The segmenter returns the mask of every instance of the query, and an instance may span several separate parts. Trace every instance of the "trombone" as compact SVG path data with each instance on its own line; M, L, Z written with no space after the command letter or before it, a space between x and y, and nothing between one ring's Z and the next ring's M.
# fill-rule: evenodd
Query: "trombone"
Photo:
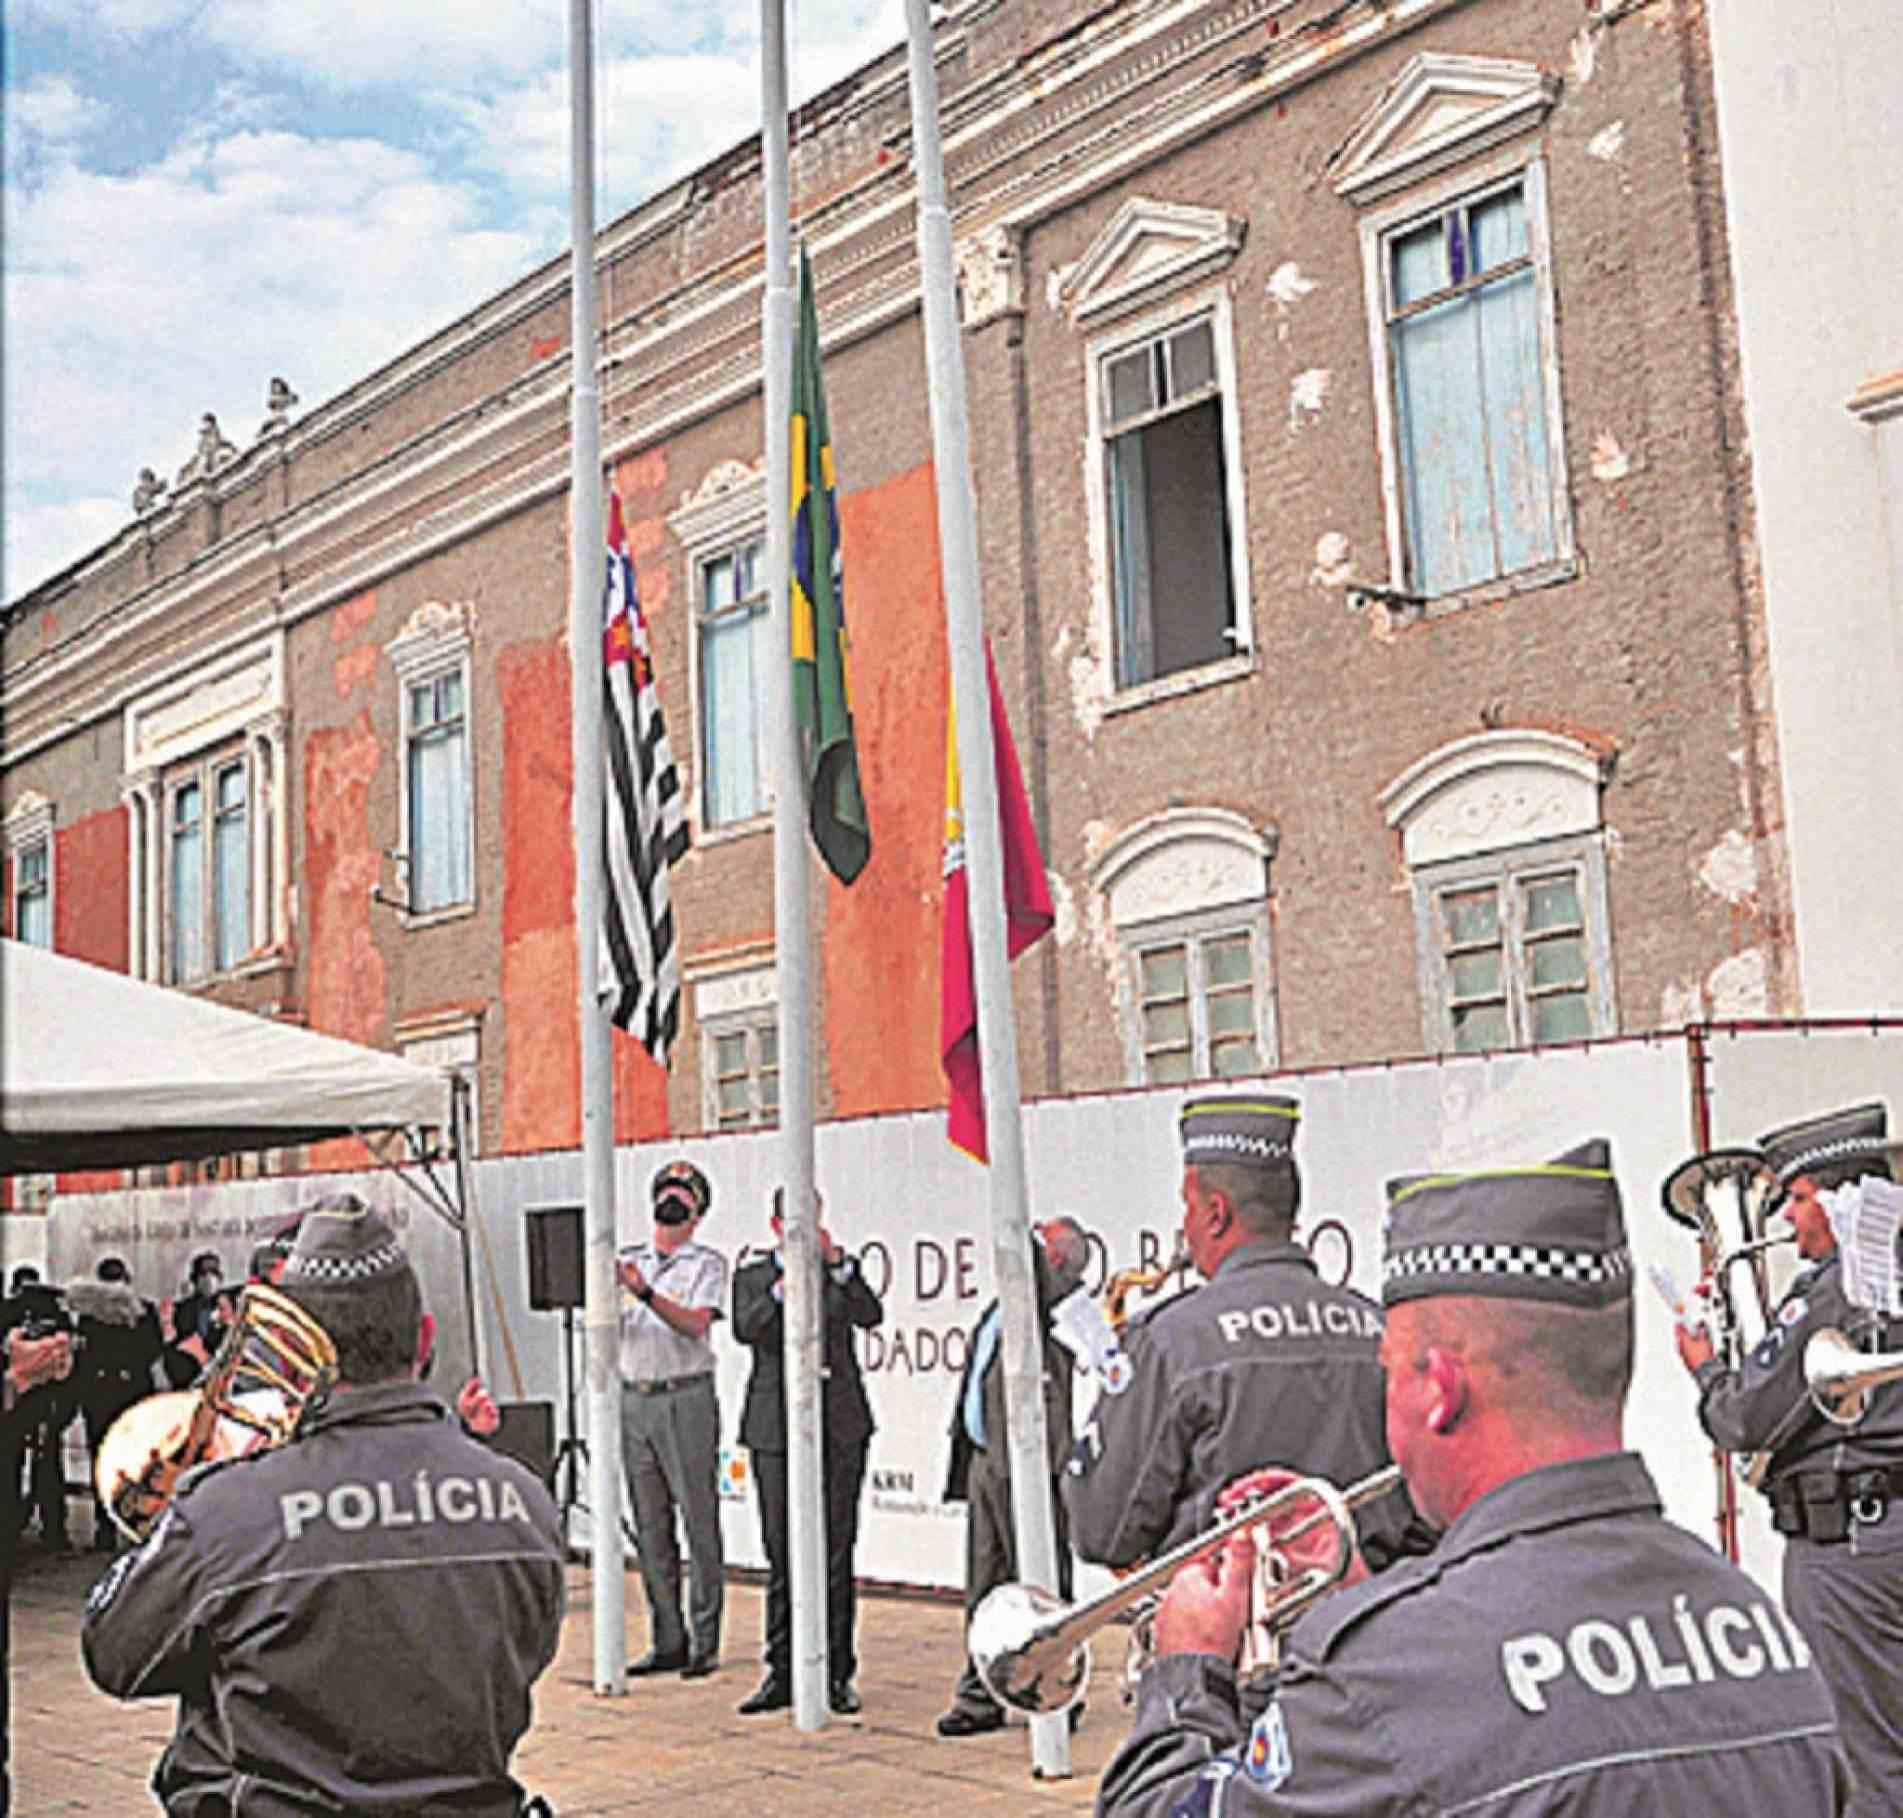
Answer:
M968 1649L981 1679L999 1703L1034 1716L1063 1712L1083 1696L1090 1670L1088 1639L1095 1631L1145 1601L1181 1569L1213 1555L1237 1532L1260 1525L1272 1528L1277 1516L1306 1501L1321 1505L1275 1534L1259 1556L1248 1636L1279 1633L1342 1580L1354 1559L1354 1509L1395 1489L1402 1482L1399 1467L1390 1465L1344 1489L1319 1478L1302 1478L1237 1506L1211 1525L1086 1602L1073 1605L1037 1586L1014 1582L994 1588L976 1607L968 1631ZM1284 1550L1287 1543L1325 1523L1333 1529L1336 1545L1330 1563L1290 1572Z

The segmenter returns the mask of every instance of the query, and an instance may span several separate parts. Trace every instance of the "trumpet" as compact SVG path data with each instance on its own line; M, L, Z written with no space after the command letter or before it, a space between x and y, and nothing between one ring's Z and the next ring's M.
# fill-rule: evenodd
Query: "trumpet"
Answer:
M1063 1712L1083 1696L1090 1672L1089 1637L1100 1628L1146 1601L1182 1568L1212 1556L1237 1532L1262 1525L1273 1530L1277 1515L1308 1500L1321 1506L1274 1534L1259 1558L1249 1633L1279 1633L1342 1580L1355 1554L1354 1509L1395 1489L1401 1482L1400 1468L1390 1465L1345 1489L1318 1478L1298 1479L1271 1493L1247 1501L1089 1601L1072 1605L1040 1587L1019 1583L998 1586L978 1604L968 1630L968 1649L982 1681L999 1703L1034 1716ZM1330 1563L1290 1572L1284 1550L1289 1542L1325 1523L1332 1528L1336 1544Z
M99 1505L130 1540L142 1541L170 1501L184 1472L199 1464L248 1455L283 1444L293 1436L306 1411L326 1396L337 1380L337 1356L331 1339L318 1322L279 1290L256 1283L244 1291L236 1316L198 1388L150 1395L126 1408L103 1435L94 1468Z
M1156 1292L1170 1277L1188 1266L1189 1255L1186 1241L1179 1230L1173 1250L1166 1261L1150 1267L1133 1267L1114 1273L1108 1278L1102 1293L1102 1307L1106 1320L1120 1339L1125 1333L1131 1316L1128 1304L1131 1295L1138 1292L1149 1294Z
M1903 1352L1866 1352L1855 1345L1842 1330L1825 1327L1812 1334L1805 1347L1804 1367L1811 1403L1826 1420L1845 1429L1857 1425L1867 1411L1870 1394L1882 1385L1903 1379Z

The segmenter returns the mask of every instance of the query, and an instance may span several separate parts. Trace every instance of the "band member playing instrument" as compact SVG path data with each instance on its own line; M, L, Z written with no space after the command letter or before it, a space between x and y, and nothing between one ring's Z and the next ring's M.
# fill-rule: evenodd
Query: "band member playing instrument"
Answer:
M1294 1150L1300 1115L1296 1099L1259 1094L1189 1099L1181 1112L1183 1239L1206 1284L1134 1319L1126 1341L1131 1370L1126 1387L1101 1394L1070 1462L1064 1488L1075 1549L1085 1559L1118 1567L1158 1553L1207 1526L1221 1487L1251 1468L1274 1462L1346 1483L1388 1463L1382 1429L1379 1310L1361 1294L1322 1283L1307 1252L1293 1240L1303 1185ZM1358 1527L1370 1561L1382 1566L1406 1547L1411 1512L1398 1492L1362 1510Z
M1856 1818L1903 1813L1903 1384L1878 1387L1855 1427L1835 1425L1812 1405L1803 1359L1812 1334L1829 1329L1858 1333L1868 1321L1847 1303L1835 1235L1818 1193L1867 1177L1891 1178L1885 1107L1871 1103L1785 1127L1762 1138L1759 1146L1779 1185L1766 1215L1788 1217L1807 1268L1783 1296L1762 1342L1733 1370L1718 1358L1708 1335L1678 1327L1678 1353L1699 1384L1701 1422L1715 1443L1726 1450L1771 1454L1760 1488L1770 1501L1774 1526L1785 1536L1784 1600L1812 1646L1836 1704L1856 1784Z
M118 1558L91 1592L83 1627L84 1658L95 1682L118 1697L177 1696L179 1724L153 1778L158 1797L172 1815L446 1812L510 1818L526 1809L508 1760L530 1720L530 1687L555 1655L564 1607L564 1552L560 1518L546 1490L524 1467L467 1437L443 1403L416 1381L424 1347L419 1285L402 1246L382 1217L345 1195L307 1212L278 1290L321 1325L335 1346L339 1384L322 1405L308 1405L290 1444L188 1471L142 1545Z
M1232 1663L1249 1611L1255 1558L1246 1531L1177 1576L1155 1619L1157 1659L1140 1685L1136 1728L1102 1779L1098 1811L1116 1818L1258 1814L1505 1818L1670 1818L1719 1810L1745 1818L1843 1813L1849 1781L1828 1692L1799 1631L1752 1581L1694 1537L1665 1522L1651 1475L1620 1437L1632 1356L1631 1261L1607 1144L1595 1140L1544 1165L1392 1181L1384 1260L1386 1433L1416 1505L1444 1532L1435 1550L1313 1605L1289 1632L1277 1695L1249 1730L1238 1716Z

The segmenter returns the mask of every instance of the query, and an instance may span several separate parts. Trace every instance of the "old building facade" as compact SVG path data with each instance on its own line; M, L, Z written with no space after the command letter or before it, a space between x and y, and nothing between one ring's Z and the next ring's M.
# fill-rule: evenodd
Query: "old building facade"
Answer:
M938 48L958 246L986 612L1060 914L1016 976L1025 1089L1049 1093L1594 1037L1803 1008L1753 491L1733 342L1736 313L1707 29L1696 0L1567 6L1528 0L965 0L942 9ZM565 274L552 265L301 418L280 396L242 449L211 424L173 486L146 482L124 533L11 608L0 763L8 927L84 957L472 1072L486 1149L568 1148L579 1140L568 735ZM750 144L620 219L600 237L605 449L625 510L695 842L674 883L686 978L684 1038L669 1074L617 1037L620 1134L630 1138L758 1123L776 1104L771 849L760 721L767 635L760 377L761 187ZM897 51L802 111L792 160L796 209L818 273L873 863L850 890L816 877L821 1113L835 1118L939 1103L937 951L946 677L902 56Z

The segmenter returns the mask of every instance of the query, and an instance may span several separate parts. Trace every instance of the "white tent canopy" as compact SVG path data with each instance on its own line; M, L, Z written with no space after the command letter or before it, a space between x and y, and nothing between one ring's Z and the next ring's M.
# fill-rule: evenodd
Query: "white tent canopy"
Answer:
M365 1130L431 1126L447 1134L451 1126L451 1076L380 1051L228 1008L5 938L0 941L0 1175L143 1165L302 1142Z

